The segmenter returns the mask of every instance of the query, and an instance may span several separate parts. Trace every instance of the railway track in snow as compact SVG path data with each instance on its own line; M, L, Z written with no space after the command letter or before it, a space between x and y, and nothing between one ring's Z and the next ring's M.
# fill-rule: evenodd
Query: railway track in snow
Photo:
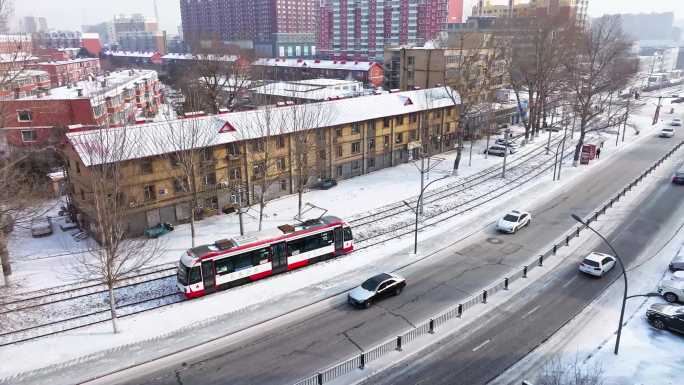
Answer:
M107 290L102 284L92 284L70 287L64 286L31 293L22 293L24 297L0 304L0 347L73 330L111 320ZM503 190L508 193L547 171L553 156L546 156L545 143L510 160L507 180L499 176L501 165L493 166L470 176L430 191L425 200L422 229L457 215L494 199ZM170 305L183 301L183 297L176 289L176 267L168 264L155 267L141 274L127 278L123 285L116 288L117 316L124 317ZM355 239L360 249L371 247L396 237L411 233L407 229L413 226L413 212L405 207L403 202L397 202L349 220L355 230ZM552 146L561 139L557 138L552 141Z

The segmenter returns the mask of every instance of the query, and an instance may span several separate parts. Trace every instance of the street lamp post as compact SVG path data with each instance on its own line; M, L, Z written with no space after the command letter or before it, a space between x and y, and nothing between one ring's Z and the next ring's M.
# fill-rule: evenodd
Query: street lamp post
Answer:
M402 202L411 209L415 214L414 240L414 254L417 254L418 240L418 230L419 216L421 212L419 209L422 205L422 201L424 193L432 183L443 180L449 177L448 175L437 179L433 180L423 187L419 195L416 205L415 209L411 206L405 201Z
M571 214L572 218L583 225L597 235L610 248L618 262L621 268L624 281L624 289L623 298L619 322L616 341L614 349L614 354L617 355L618 354L625 309L626 301L628 297L627 295L628 291L628 283L626 274L626 270L623 262L621 258L615 249L607 239L596 230L591 227L578 216L575 214Z

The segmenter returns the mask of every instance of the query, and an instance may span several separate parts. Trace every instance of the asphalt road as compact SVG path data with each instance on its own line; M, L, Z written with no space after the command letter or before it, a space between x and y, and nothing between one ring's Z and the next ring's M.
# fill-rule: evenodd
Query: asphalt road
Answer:
M317 306L297 317L287 317L268 330L233 340L210 353L180 358L156 369L119 374L108 383L132 384L232 384L286 385L405 331L410 326L476 292L514 267L522 265L541 249L560 236L574 224L569 213L588 214L623 187L684 137L680 136L671 140L650 137L611 159L609 165L601 166L583 178L582 188L562 193L529 209L533 215L532 226L512 236L499 235L491 229L482 231L469 239L401 271L410 284L402 294L362 311L351 309L341 297L331 305ZM369 383L406 384L422 383L423 378L430 378L423 383L475 384L484 383L504 369L534 344L529 335L542 334L567 318L569 312L580 308L593 298L607 281L593 281L582 278L575 281L576 288L569 297L567 287L557 287L533 306L542 305L532 316L540 322L518 321L514 332L507 313L484 321L480 335L462 343L478 345L489 339L491 342L473 352L469 345L455 345L447 360L423 361L411 365L410 373L419 373L409 378L402 367ZM635 253L649 234L659 229L657 219L672 212L662 205L646 205L644 214L628 237L620 240L620 246ZM670 196L670 202L680 202L680 197ZM568 271L568 280L577 274Z
M481 317L471 324L478 326L466 336L456 335L443 340L423 351L419 358L401 363L365 381L364 384L381 385L385 384L400 385L428 384L432 385L485 384L496 377L544 341L591 302L621 275L618 266L602 279L592 278L578 272L577 264L573 262L560 266L545 283L544 291L537 291L537 295L521 297L502 306L492 313ZM607 236L627 265L640 256L659 232L673 233L670 220L680 220L684 207L684 196L682 186L673 186L667 176L659 180L657 190L642 203L618 229ZM596 250L611 253L607 246L602 245Z

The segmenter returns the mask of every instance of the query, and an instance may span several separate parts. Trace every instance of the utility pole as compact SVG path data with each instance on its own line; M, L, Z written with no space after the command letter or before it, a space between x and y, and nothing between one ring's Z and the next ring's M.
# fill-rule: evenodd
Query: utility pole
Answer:
M502 173L502 178L505 178L506 170L507 159L507 155L509 150L508 143L509 145L508 140L510 131L511 130L507 128L504 134L504 139L506 144L504 154L503 164Z
M624 121L624 125L622 135L622 142L624 142L625 138L625 133L630 111L630 109L631 95L627 102L626 113Z

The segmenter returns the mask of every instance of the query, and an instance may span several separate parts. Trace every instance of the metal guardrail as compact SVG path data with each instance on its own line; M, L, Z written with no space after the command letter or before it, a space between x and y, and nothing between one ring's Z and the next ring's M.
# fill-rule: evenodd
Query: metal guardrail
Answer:
M309 377L300 380L293 385L322 385L357 369L364 369L366 364L383 356L393 351L401 351L403 347L421 336L434 333L449 320L461 318L466 311L480 304L486 304L489 297L497 293L508 290L511 283L527 278L529 272L537 268L543 267L547 259L556 255L560 248L568 246L571 240L580 236L585 226L576 226L570 230L553 243L545 253L539 255L520 268L514 271L508 276L486 288L480 293L432 317L400 335L357 355ZM628 184L614 196L605 202L585 218L587 225L595 221L616 203L654 171L666 160L684 145L684 140L675 146L640 175Z

